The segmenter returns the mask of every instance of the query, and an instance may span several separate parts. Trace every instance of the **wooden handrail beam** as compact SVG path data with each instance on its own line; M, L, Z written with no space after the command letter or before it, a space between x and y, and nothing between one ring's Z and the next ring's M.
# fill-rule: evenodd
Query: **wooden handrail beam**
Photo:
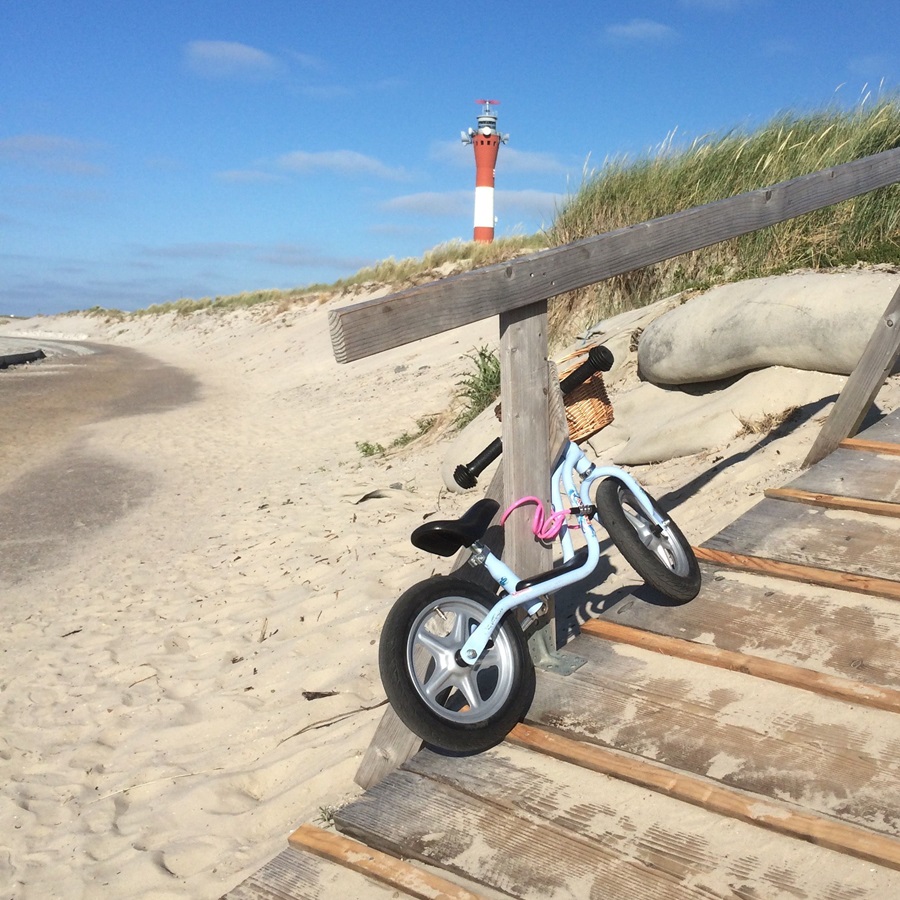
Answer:
M492 266L422 285L387 296L330 311L329 316L333 351L337 362L346 363L570 291L805 214L900 181L900 147L764 188Z

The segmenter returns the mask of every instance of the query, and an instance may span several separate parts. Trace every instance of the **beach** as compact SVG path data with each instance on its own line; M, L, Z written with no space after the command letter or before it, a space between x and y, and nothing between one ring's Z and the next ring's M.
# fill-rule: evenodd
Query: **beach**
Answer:
M491 319L344 366L333 361L326 310L361 298L335 295L322 304L127 318L69 315L6 322L0 336L91 344L90 355L62 354L0 374L7 426L1 442L0 511L5 523L0 571L0 770L4 775L0 796L0 878L12 898L217 898L284 848L289 833L303 822L327 823L329 809L360 793L352 780L385 706L377 668L377 640L388 606L409 584L451 565L412 548L408 533L427 517L460 515L477 497L447 490L440 469L454 436L440 427L407 443L430 417L444 421L468 352L497 343L497 321ZM832 396L776 431L750 431L735 418L732 437L705 451L633 469L648 489L664 502L692 543L700 543L796 473L830 407ZM605 592L635 584L635 576L615 558L606 583L570 603L571 628ZM900 404L894 375L877 398L885 412ZM379 444L388 452L364 455Z
M462 354L491 337L491 322L349 368L332 362L324 309L300 309L275 318L266 309L222 316L144 319L125 326L85 316L31 320L25 331L113 345L116 351L71 360L63 356L4 373L20 384L55 378L70 382L65 399L52 387L40 406L23 389L17 417L32 427L6 430L1 504L4 520L2 587L2 825L7 850L0 855L0 878L14 897L216 897L282 849L290 831L356 792L352 779L384 703L375 659L380 622L399 585L414 581L432 567L405 539L409 530L438 508L461 509L469 502L441 490L436 445L409 449L399 457L365 458L356 442L388 444L449 404ZM52 404L76 411L61 417Z

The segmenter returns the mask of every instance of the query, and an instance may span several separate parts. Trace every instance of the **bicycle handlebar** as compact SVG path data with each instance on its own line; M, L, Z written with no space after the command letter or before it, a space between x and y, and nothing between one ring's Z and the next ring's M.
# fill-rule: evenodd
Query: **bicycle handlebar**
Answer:
M454 472L454 479L459 486L467 490L477 486L477 476L502 454L502 442L500 437L496 438L468 464L457 466Z
M569 393L584 382L596 372L609 371L614 363L614 356L607 346L597 345L589 350L587 359L560 382L560 389L564 395ZM454 481L462 488L467 490L477 486L477 477L494 461L502 454L502 442L500 438L496 438L469 463L458 465L454 472Z
M560 388L564 396L580 385L596 372L609 371L614 363L613 353L605 346L599 345L590 349L586 360L560 382Z

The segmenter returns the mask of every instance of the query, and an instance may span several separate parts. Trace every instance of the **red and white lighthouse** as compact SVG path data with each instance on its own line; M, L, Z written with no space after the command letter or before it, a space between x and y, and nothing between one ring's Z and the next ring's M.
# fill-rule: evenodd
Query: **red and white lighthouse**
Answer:
M492 242L494 237L494 191L495 169L499 145L508 141L509 135L502 135L496 130L497 117L491 106L500 104L498 100L477 100L483 111L477 116L477 128L461 132L462 142L473 145L476 165L476 178L474 220L474 241L487 243Z

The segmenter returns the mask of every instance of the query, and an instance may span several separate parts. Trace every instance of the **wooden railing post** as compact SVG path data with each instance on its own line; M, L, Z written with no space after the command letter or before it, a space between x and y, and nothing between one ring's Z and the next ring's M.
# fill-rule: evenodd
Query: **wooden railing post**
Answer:
M870 339L861 357L844 386L828 418L801 467L806 468L818 462L834 450L842 440L855 434L900 354L900 287L895 292Z
M550 477L553 458L568 435L562 399L557 380L551 386L550 371L557 371L548 361L547 302L541 301L500 316L500 341L503 459L504 505L508 506L524 496L537 497L546 509L550 500ZM535 507L527 506L512 513L505 525L503 559L521 578L548 571L554 565L552 546L536 540L531 527ZM547 595L547 611L528 643L536 666L567 674L584 662L571 654L557 654L558 638L553 595Z
M500 315L500 354L504 483L504 507L525 496L535 496L545 505L549 499L549 450L547 301L541 301ZM511 514L505 526L504 561L521 576L525 577L545 571L553 565L551 549L535 540L531 529L534 507L525 507Z

